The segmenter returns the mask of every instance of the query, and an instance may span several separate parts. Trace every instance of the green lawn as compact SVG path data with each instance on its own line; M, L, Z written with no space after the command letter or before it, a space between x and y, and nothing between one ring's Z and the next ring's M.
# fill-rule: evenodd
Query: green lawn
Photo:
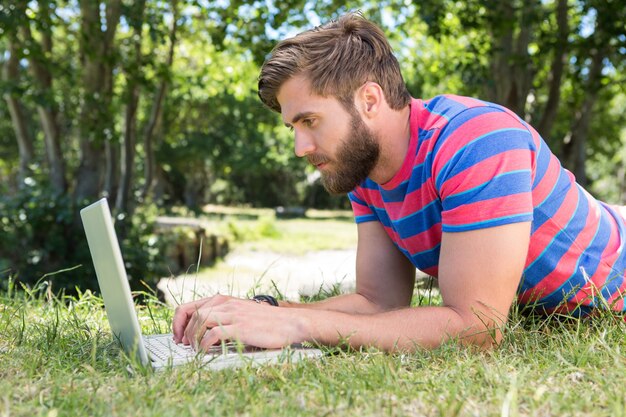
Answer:
M589 320L569 321L528 319L514 312L508 323L503 343L492 352L477 352L451 342L434 351L420 351L409 355L389 354L374 350L354 351L327 349L324 358L307 362L213 372L190 365L158 373L126 372L128 363L111 339L101 299L88 292L73 298L51 296L44 286L37 291L0 293L0 416L110 415L121 416L292 416L297 415L332 416L626 416L626 324L623 319L609 314ZM139 312L145 334L168 331L172 310L149 296ZM437 291L416 290L415 304L440 303ZM288 232L282 232L275 238L279 247L292 237ZM290 221L284 224L297 225L299 221Z
M211 230L216 230L219 234L228 235L234 242L234 246L243 250L256 250L271 251L289 255L301 255L311 251L355 248L357 240L357 229L351 211L307 210L306 217L289 219L277 219L273 211L266 209L248 209L228 208L219 206L219 210L215 206L207 213L206 218ZM215 215L220 215L219 219L215 219Z
M482 416L542 415L623 416L626 408L626 327L623 320L610 316L585 321L561 322L555 319L544 321L525 319L514 314L502 345L493 351L482 353L450 343L432 352L423 351L408 355L390 355L375 350L351 351L329 349L322 359L302 363L210 372L190 365L153 374L129 374L125 368L128 363L110 338L101 300L90 293L74 298L48 298L44 293L3 295L0 299L0 416L101 415L165 416L208 415L284 416L303 415ZM139 311L144 333L167 331L172 312L153 298Z

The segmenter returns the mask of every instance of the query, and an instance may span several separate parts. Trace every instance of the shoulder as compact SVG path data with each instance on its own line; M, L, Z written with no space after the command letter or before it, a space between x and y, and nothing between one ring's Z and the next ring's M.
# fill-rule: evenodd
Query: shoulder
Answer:
M441 130L445 130L449 133L473 119L488 115L487 120L490 125L497 121L496 125L514 125L520 127L525 123L514 113L508 109L500 105L475 98L449 94L445 94L423 101L423 107L421 116L422 128L428 130L435 128Z

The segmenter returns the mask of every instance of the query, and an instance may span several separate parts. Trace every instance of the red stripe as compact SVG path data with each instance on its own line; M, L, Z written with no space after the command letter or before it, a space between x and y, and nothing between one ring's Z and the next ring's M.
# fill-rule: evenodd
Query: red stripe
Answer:
M496 130L510 128L524 128L520 123L515 120L508 117L503 117L503 113L495 111L477 116L467 121L455 130L447 137L445 142L437 152L433 161L433 175L436 179L440 172L449 160L451 160L458 151L463 147L477 138L484 135L492 133Z
M444 94L443 96L456 102L464 105L469 108L481 107L485 107L486 103L474 98L449 94Z
M369 189L358 189L366 196L365 200L379 208L384 208L388 215L390 220L394 221L415 213L438 198L437 194L434 191L432 184L429 179L420 188L408 193L402 201L392 202L385 202L379 190Z
M526 266L528 266L536 260L550 242L550 240L560 232L563 226L558 220L563 219L570 219L575 211L578 194L576 187L572 187L567 193L564 200L559 208L552 218L543 223L533 234L527 258ZM542 242L538 239L539 235L545 238Z
M610 232L609 239L601 255L601 262L597 272L591 277L591 281L576 294L576 298L588 296L592 290L592 286L596 289L602 289L608 279L615 279L611 277L616 273L612 268L608 268L607 264L612 266L620 255L621 240L618 232L619 228L613 216L608 213L606 217L611 224L609 228ZM620 295L626 293L626 279L623 280L621 287L610 296L608 302L610 306ZM601 208L592 196L583 190L585 197L589 200L589 204L597 208L597 210L601 210ZM623 310L624 303L623 299L616 302L616 307L621 304L620 310Z
M448 226L466 225L500 217L508 216L532 212L532 203L530 193L519 194L493 198L488 200L465 204L459 206L453 209L442 212L442 222Z
M485 183L493 179L495 175L500 175L507 172L525 169L530 170L530 162L533 157L529 158L529 150L509 150L503 154L494 155L484 160L480 163L472 166L457 174L443 182L441 186L441 195L444 199L451 195L463 192Z
M579 251L575 250L570 250L565 253L558 262L556 268L548 274L544 276L541 281L521 294L520 298L524 303L531 294L542 294L546 296L553 293L567 281L572 274L580 272L575 270L580 256ZM596 234L596 228L592 225L597 225L601 213L597 210L589 210L582 231L576 238L572 245L580 248L587 248ZM534 252L539 252L545 248L548 243L547 241L545 245L538 245L542 247L538 249L533 249ZM569 201L562 205L569 206ZM572 204L571 207L577 207L577 204ZM554 236L552 233L545 236ZM558 219L562 217L553 216ZM576 191L575 187L571 189Z
M533 200L535 207L541 204L550 194L558 182L561 169L560 164L554 155L550 154L550 161L547 169L544 175L533 191Z
M412 254L414 254L432 249L441 242L441 223L437 223L427 230L412 236L404 239L401 245Z

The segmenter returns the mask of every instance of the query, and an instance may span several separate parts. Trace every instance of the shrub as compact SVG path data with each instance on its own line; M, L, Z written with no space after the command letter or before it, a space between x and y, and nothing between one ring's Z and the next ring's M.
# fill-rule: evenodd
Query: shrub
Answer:
M0 195L0 271L5 275L13 275L18 282L31 286L45 276L50 281L54 292L62 289L74 294L77 287L81 289L97 289L97 280L79 214L80 207L69 197L55 195L44 187L37 186L26 188L12 195ZM159 242L153 233L153 220L156 215L156 209L152 207L138 209L130 221L124 222L125 237L121 241L121 247L132 288L141 288L141 280L153 285L154 281L165 270L159 260ZM0 287L5 290L9 281L2 280Z

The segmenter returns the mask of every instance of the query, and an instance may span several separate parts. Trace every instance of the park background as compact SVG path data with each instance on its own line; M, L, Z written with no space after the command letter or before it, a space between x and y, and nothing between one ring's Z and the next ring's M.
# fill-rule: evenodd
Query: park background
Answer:
M207 1L189 0L41 1L5 1L0 8L0 63L2 67L0 118L0 268L6 290L8 277L31 285L49 273L56 289L95 288L95 280L78 215L79 209L105 195L113 209L132 284L136 288L140 279L150 283L169 272L164 257L168 236L155 230L156 215L200 216L208 205L333 209L349 207L346 197L331 198L323 191L315 171L293 155L292 136L279 117L261 106L256 84L260 66L276 41L357 8L384 29L398 57L411 95L422 98L447 93L473 96L504 105L535 126L579 183L603 201L623 204L626 200L626 27L626 5L616 0L499 1L469 0L350 2L290 0L286 1Z
M329 249L355 249L355 228L346 197L329 198L312 168L293 156L293 137L277 115L262 107L255 91L259 67L276 41L357 8L381 26L393 44L411 94L422 99L445 93L471 95L508 106L537 128L563 163L592 194L610 203L626 203L626 3L622 0L452 0L355 2L288 0L283 1L195 0L20 1L4 0L0 3L0 294L0 417L73 415L134 416L236 415L249 416L339 415L362 416L626 416L626 320L605 310L591 320L523 316L514 304L500 346L482 353L451 340L431 351L388 353L373 349L325 348L320 360L212 372L197 364L153 374L131 366L110 333L78 213L83 206L106 195L113 210L143 334L169 332L173 309L154 290L163 277L229 276L236 282L245 272L228 264L234 254L243 263L266 251L296 256L295 272L302 277L311 264L302 260L312 252L324 253L320 263L329 264ZM441 298L431 279L416 284L412 306L441 305ZM252 277L270 285L286 273L272 265ZM301 301L317 300L343 291L338 285L301 296ZM212 252L211 267L202 265L197 229L205 230L203 253ZM169 249L186 240L194 244L172 257ZM269 293L283 298L279 288L269 287ZM172 271L178 256L180 272Z

